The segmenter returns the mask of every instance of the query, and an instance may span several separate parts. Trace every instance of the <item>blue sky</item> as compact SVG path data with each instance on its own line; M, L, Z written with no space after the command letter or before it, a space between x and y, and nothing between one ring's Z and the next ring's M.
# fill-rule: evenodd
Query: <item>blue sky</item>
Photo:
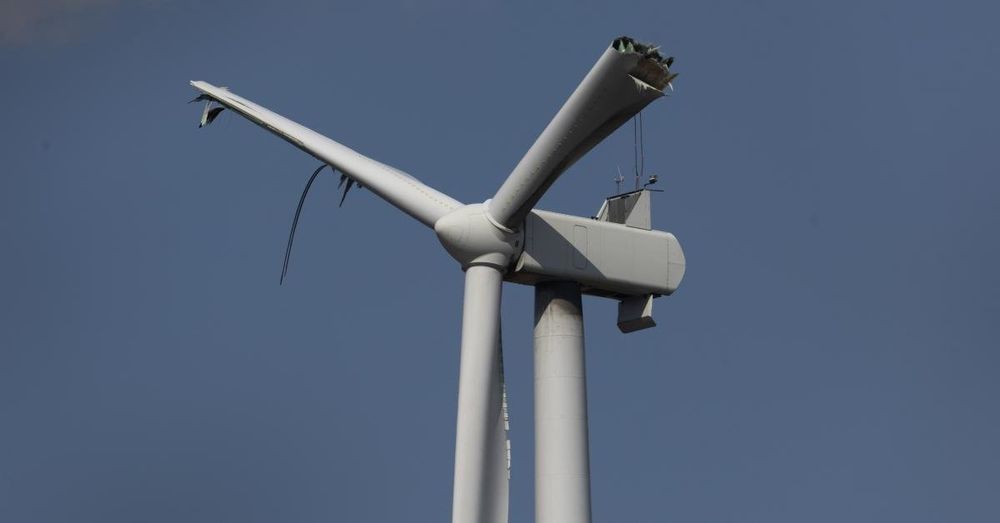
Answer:
M656 303L657 328L624 336L615 329L615 302L585 299L594 521L817 522L996 522L1000 481L1000 292L998 136L996 7L988 3L858 2L495 3L491 2L291 3L279 8L256 2L17 1L0 6L0 152L0 520L41 522L174 521L442 521L450 514L462 274L429 230L362 190L337 209L336 178L321 176L305 205L287 285L278 287L284 245L296 199L316 161L230 113L201 130L189 80L207 80L241 94L470 203L488 199L609 42L621 33L657 43L676 59L676 93L645 110L647 170L660 175L653 225L679 236L689 267L680 291ZM532 520L531 288L504 288L505 363L511 402L513 458L511 521ZM563 176L539 207L590 216L613 189L616 167L632 167L631 128L608 139Z

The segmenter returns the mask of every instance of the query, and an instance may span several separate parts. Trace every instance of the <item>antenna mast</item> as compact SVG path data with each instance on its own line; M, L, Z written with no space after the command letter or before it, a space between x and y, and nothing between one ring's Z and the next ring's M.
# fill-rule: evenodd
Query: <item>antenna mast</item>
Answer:
M620 166L617 167L618 172L618 176L612 180L616 182L617 192L616 194L621 194L623 191L623 184L625 179L621 172Z

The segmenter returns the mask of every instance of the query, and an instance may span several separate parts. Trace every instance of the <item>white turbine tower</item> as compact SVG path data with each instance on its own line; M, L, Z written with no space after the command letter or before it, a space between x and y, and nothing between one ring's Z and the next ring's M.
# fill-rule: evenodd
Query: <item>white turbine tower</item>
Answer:
M652 326L652 298L673 293L683 277L686 261L674 235L649 229L648 192L640 191L607 199L596 220L532 209L544 193L564 171L617 128L663 94L675 75L669 70L673 58L664 58L655 48L622 36L611 44L492 198L483 203L463 204L408 175L376 161L220 87L197 80L190 83L202 93L195 99L207 102L201 125L210 124L223 108L235 111L342 173L343 178L363 186L433 230L448 253L458 261L465 273L452 514L453 522L507 522L509 461L500 335L501 286L505 280L535 286L534 373L536 453L536 521L545 523L590 522L589 457L581 293L619 300L619 327L625 332Z

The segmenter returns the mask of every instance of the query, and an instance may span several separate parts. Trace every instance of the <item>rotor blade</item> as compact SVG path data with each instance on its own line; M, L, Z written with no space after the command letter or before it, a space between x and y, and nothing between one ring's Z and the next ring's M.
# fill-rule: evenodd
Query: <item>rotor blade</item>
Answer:
M489 214L496 223L511 229L518 229L525 217L553 182L570 166L649 103L664 95L662 91L674 77L664 59L655 48L641 44L627 37L615 39L511 173L489 203Z
M499 321L502 274L495 268L473 264L466 272L460 364L453 507L452 517L453 523L481 522L486 523L506 523L508 514L508 478L505 412L499 337Z
M460 202L426 185L409 175L365 156L347 147L286 118L232 93L228 90L200 81L192 81L191 85L218 103L240 114L256 124L275 134L323 162L344 173L404 212L430 227L442 216L461 206Z

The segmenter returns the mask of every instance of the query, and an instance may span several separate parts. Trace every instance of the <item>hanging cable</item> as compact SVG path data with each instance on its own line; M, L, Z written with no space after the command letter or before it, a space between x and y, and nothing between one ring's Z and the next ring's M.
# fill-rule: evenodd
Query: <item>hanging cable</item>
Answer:
M306 185L300 197L291 227L285 253L284 262L279 284L281 285L287 273L290 255L297 226L302 208L307 194L311 186L318 175L328 164L323 164L314 171L308 180Z
M637 115L633 117L634 158L635 189L638 190L640 187L641 180L645 175L644 136L644 129L642 113L641 110Z
M633 124L634 146L634 173L637 177L639 175L638 170L638 135L637 118L633 116Z
M645 163L644 154L644 133L642 112L640 111L638 114L639 128L639 141L640 163L640 177L645 177L644 168Z
M639 187L639 182L640 178L639 169L639 144L638 123L638 119L634 115L633 120L634 155L634 164L635 186L636 191Z

